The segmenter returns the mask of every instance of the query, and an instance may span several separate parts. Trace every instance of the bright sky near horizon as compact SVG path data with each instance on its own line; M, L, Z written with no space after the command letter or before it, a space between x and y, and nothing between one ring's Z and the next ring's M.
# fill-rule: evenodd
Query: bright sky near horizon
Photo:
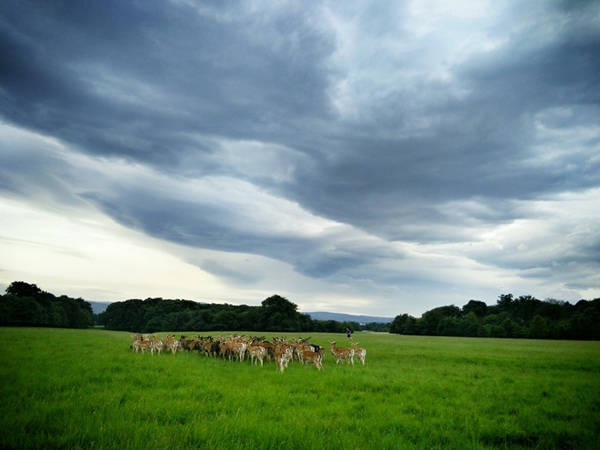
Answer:
M64 1L58 2L5 0L0 3L0 290L17 280L36 284L45 291L101 302L151 297L180 298L209 302L256 305L276 293L297 304L301 312L323 311L391 317L405 313L417 316L437 306L466 304L472 298L494 305L500 293L572 301L600 298L600 2L590 1L533 0L481 1L233 1L229 2L163 1Z

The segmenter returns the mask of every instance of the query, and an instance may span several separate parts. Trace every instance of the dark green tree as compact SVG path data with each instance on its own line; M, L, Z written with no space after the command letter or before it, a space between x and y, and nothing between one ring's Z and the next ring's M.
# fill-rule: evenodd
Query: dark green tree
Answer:
M342 333L346 330L342 323L337 321L331 320L314 320L313 323L314 327L313 330L318 332L331 333Z
M465 316L472 312L479 318L486 316L488 313L488 308L487 304L481 301L475 300L470 300L467 304L463 306L462 311Z
M8 286L5 291L6 294L13 295L19 297L24 297L35 298L45 293L35 284L31 284L21 281L15 281Z
M595 340L600 339L600 299L596 299L591 302L583 301L578 302L576 306L576 310L569 320L571 333L574 339Z
M529 326L529 337L536 339L545 339L549 337L550 331L550 327L547 320L539 315L533 317Z
M453 305L448 306L444 306L436 308L426 312L417 322L420 335L439 335L439 330L438 328L443 318L450 317L459 318L463 315L461 309Z
M260 321L262 330L269 331L300 331L300 314L297 310L298 306L285 298L278 295L274 295L264 300L261 304Z
M391 323L370 322L365 324L362 328L363 332L365 330L377 332L390 332L390 329Z
M496 305L495 309L498 313L504 311L508 312L512 312L514 299L512 294L504 294L500 295Z
M401 314L403 315L396 316L390 325L390 333L409 335L414 335L418 334L417 319L414 317L407 314Z
M26 325L33 325L57 327L86 328L94 325L91 305L82 299L74 299L67 296L56 297L52 294L41 290L37 285L18 281L10 284L4 296L0 296L0 313L0 323L4 324L21 326Z
M476 313L472 310L465 315L461 322L460 330L461 336L469 337L473 337L477 336L477 332L480 322L480 320Z
M437 328L437 335L444 336L461 336L461 330L462 320L457 317L454 317L443 317L440 321Z

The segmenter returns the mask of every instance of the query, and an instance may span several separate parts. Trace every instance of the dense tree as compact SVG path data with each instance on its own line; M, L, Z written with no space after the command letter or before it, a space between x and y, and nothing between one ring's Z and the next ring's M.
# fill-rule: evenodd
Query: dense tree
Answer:
M51 294L42 290L35 285L20 281L16 281L10 284L6 290L4 295L0 297L0 324L22 326L44 326L78 328L85 328L93 326L93 312L90 304L82 299L74 299L64 295L58 298Z
M409 335L413 335L418 334L417 319L407 314L403 314L395 317L390 326L390 333Z
M390 333L407 334L420 334L424 335L511 338L566 339L586 339L593 340L600 339L600 299L589 301L583 300L574 305L552 299L542 301L528 295L516 298L511 294L501 294L497 304L489 307L482 302L475 300L469 301L461 310L453 305L435 308L424 313L421 318L415 319L405 314L397 316L390 325ZM410 327L415 324L416 332Z
M44 294L46 294L35 284L30 284L25 282L19 281L15 281L6 288L5 293L9 295L13 295L17 297L26 298L37 298Z
M314 326L314 331L320 332L331 333L344 333L345 329L342 323L337 321L331 320L313 320Z
M477 336L478 329L480 324L480 320L477 314L471 309L461 321L460 328L460 336L473 337ZM464 313L464 307L463 310Z
M261 304L260 315L259 319L263 330L278 331L300 331L300 325L301 315L297 310L298 306L285 298L278 295L274 295L264 300Z
M499 312L504 311L510 312L512 311L513 303L513 295L511 294L501 294L497 302L496 308Z
M436 308L426 312L417 323L420 335L440 335L440 324L444 318L459 318L463 315L461 309L453 305L448 306L444 306Z
M482 317L486 316L488 312L488 308L487 304L481 301L475 300L470 300L467 304L463 306L462 311L465 316L472 312L478 317Z
M570 320L570 330L572 336L579 336L575 338L578 338L594 340L600 339L600 299L596 299L591 302L586 302L582 305L580 301L576 306L577 308Z
M462 319L455 316L448 316L444 317L439 321L436 334L442 336L460 336L462 327Z
M544 339L549 337L550 333L550 327L548 323L547 319L539 315L535 315L532 319L529 326L529 336L536 339Z
M310 317L298 312L297 305L278 295L274 295L264 300L259 308L245 305L213 304L202 304L194 302L181 300L147 299L143 301L134 299L110 304L104 314L103 318L106 328L110 329L152 333L158 331L271 331L276 332L299 331L310 331L314 329L314 324Z
M361 330L364 331L385 332L390 332L390 329L391 323L372 322L368 322L370 323L367 323L363 326L361 326Z

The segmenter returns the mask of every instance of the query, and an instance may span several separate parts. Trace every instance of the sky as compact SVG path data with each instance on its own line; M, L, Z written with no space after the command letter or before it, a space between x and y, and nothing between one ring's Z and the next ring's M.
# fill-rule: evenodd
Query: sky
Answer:
M300 312L320 311L393 317L406 313L417 317L436 306L463 305L473 298L494 305L502 293L574 302L600 297L600 2L544 0L285 1L257 0L226 1L4 1L0 2L0 291L14 281L26 281L54 294L108 302L151 297L255 305L276 293L297 304Z

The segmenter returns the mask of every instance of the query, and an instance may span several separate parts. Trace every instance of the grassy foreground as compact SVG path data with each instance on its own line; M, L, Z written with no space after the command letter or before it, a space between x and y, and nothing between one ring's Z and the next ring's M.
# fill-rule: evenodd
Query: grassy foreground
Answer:
M131 352L129 333L107 331L22 328L0 328L0 449L199 449L476 449L491 448L600 449L600 342L585 342L416 337L373 333L356 333L353 338L368 350L365 366L336 365L329 352L325 358L323 371L293 362L283 374L271 362L262 367L187 354L153 356ZM335 339L340 347L348 343L344 335L312 334L312 342L323 345Z

